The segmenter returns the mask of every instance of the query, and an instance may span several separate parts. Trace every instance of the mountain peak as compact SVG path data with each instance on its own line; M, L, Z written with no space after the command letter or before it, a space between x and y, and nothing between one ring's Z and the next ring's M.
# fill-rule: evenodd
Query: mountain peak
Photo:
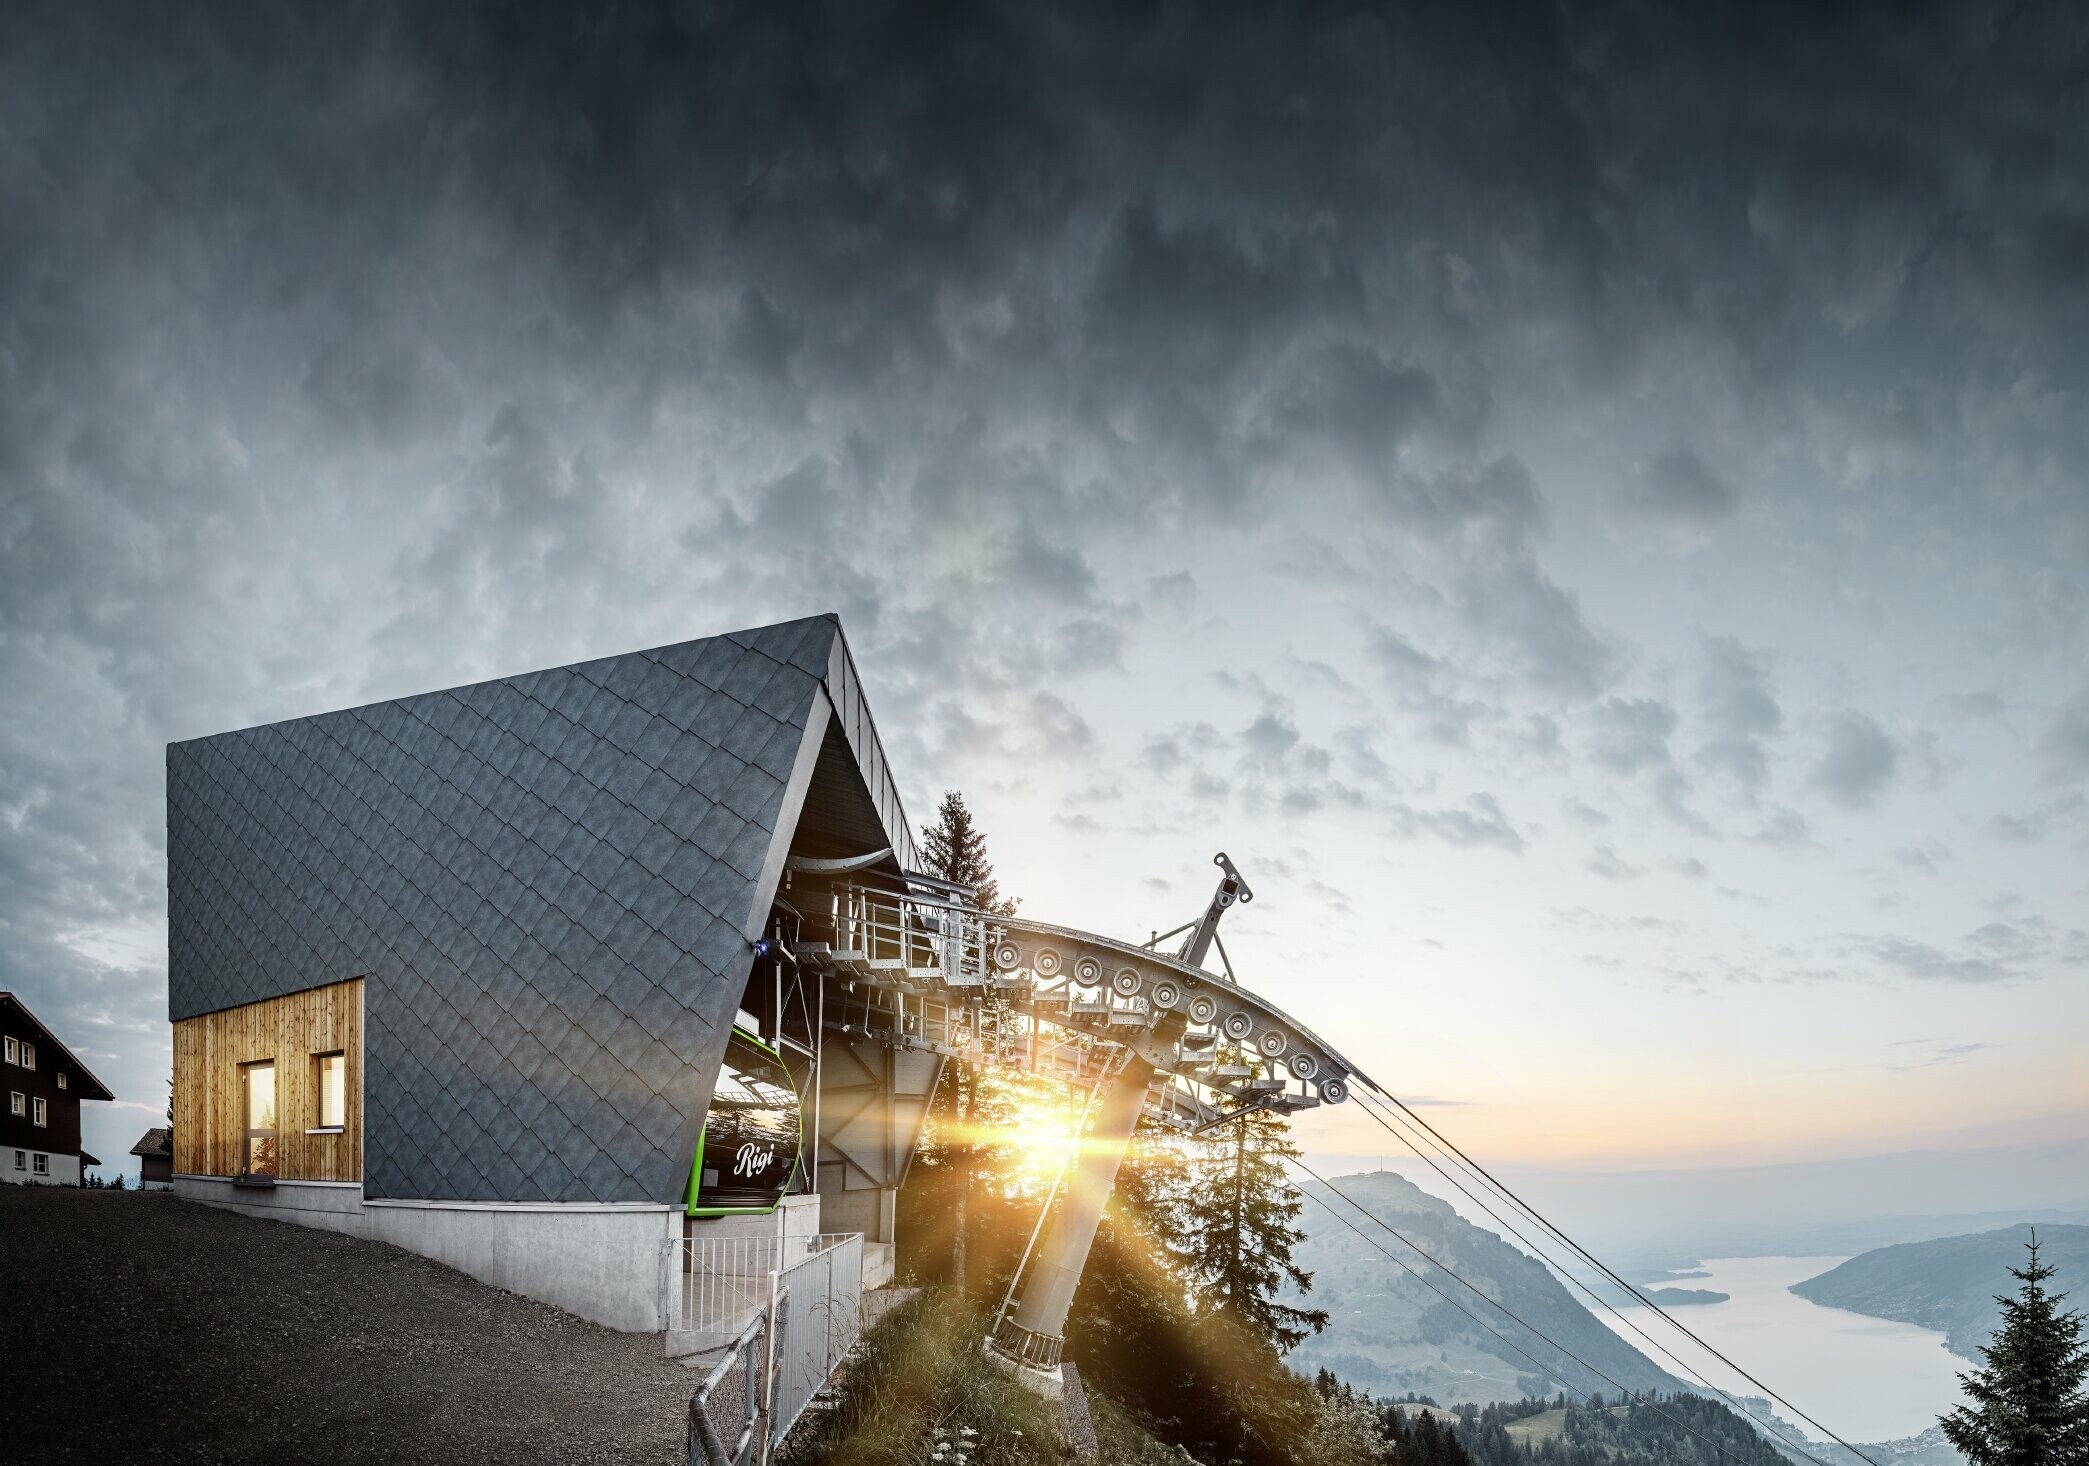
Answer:
M1332 1178L1332 1185L1343 1194L1367 1204L1376 1212L1403 1211L1441 1217L1455 1217L1455 1211L1448 1203L1424 1191L1398 1172L1380 1169Z

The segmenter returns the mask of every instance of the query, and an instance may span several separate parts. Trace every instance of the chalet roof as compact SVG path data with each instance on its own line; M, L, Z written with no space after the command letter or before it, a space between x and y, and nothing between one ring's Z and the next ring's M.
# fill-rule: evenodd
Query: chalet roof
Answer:
M9 991L0 991L0 1010L13 1009L30 1023L41 1036L41 1041L50 1049L63 1056L71 1071L76 1072L85 1083L79 1094L80 1099L108 1101L113 1099L113 1095L107 1088L48 1027L41 1022L16 995Z
M131 1155L143 1157L171 1157L171 1129L167 1127L156 1127L148 1130L130 1150Z
M895 865L919 859L838 619L830 614L174 744L168 747L169 1018L177 1019L364 976L364 1190L370 1199L667 1202L679 1197L733 1017L794 836L810 854L855 854L890 847Z

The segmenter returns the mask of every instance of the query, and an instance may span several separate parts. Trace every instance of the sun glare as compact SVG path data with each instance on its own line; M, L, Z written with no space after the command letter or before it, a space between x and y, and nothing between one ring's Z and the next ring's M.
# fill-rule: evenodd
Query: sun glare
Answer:
M1048 1186L1057 1176L1073 1142L1081 1110L1080 1097L1048 1088L1024 1094L1007 1124L997 1130L997 1139L1014 1146L1018 1159L1017 1173L1026 1186Z

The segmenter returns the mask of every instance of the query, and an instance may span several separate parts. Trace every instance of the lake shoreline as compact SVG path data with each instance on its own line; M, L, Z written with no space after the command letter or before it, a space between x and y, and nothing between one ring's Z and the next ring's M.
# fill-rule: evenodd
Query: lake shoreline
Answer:
M1796 1405L1851 1441L1898 1442L1920 1438L1960 1396L1956 1375L1963 1361L1947 1349L1941 1332L1812 1302L1791 1288L1848 1260L1840 1255L1699 1258L1694 1268L1671 1268L1670 1273L1696 1272L1699 1289L1728 1294L1725 1302L1693 1305L1680 1320L1717 1349L1795 1400ZM1636 1303L1603 1320L1624 1338L1632 1338L1626 1322L1646 1330L1720 1389L1742 1401L1763 1392L1668 1329L1650 1310Z

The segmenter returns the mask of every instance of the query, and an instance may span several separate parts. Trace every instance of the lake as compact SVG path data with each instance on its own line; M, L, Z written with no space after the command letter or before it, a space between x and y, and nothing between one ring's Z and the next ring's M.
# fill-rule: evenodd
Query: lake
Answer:
M1697 1265L1710 1275L1661 1285L1730 1293L1727 1303L1672 1307L1674 1317L1848 1440L1859 1444L1897 1439L1920 1433L1961 1396L1955 1374L1969 1366L1944 1348L1944 1334L1817 1305L1788 1291L1789 1285L1817 1275L1847 1259L1840 1257L1772 1257L1706 1259ZM1763 1393L1675 1333L1644 1307L1634 1306L1620 1312L1716 1385L1742 1398ZM1662 1367L1682 1373L1606 1310L1594 1310L1599 1318ZM1787 1410L1778 1412L1796 1426Z

